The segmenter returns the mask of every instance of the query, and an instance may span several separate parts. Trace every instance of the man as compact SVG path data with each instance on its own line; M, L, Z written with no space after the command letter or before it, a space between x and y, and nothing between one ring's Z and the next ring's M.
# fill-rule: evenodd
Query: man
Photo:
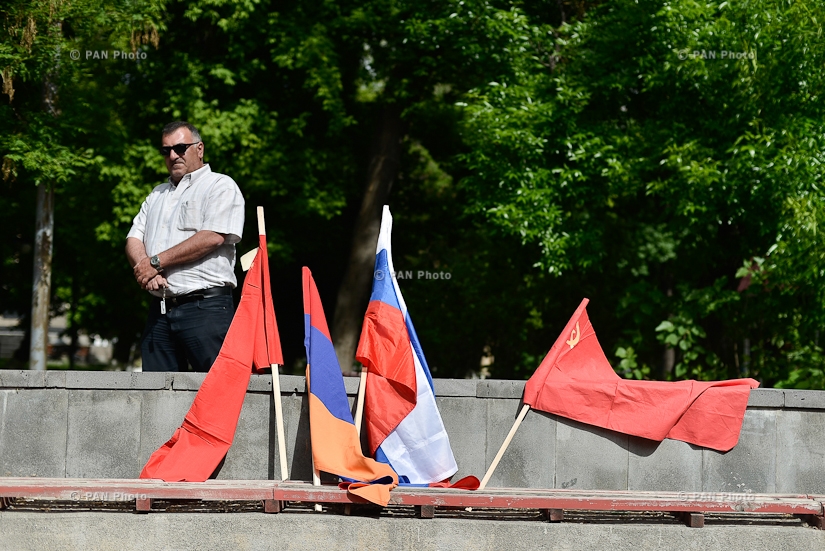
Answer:
M196 128L187 122L179 121L168 124L163 130L161 151L170 175L168 181L154 188L143 204L127 237L126 254L139 285L153 295L141 345L143 371L185 371L189 362L196 371L208 372L218 354L234 314L234 304L230 290L238 285L234 274L235 244L241 239L244 220L244 199L236 183L228 176L214 172L203 162L204 144Z

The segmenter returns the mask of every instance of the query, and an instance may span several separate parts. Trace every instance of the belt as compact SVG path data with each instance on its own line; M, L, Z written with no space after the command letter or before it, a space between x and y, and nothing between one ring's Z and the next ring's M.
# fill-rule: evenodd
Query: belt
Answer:
M181 295L166 298L167 307L172 307L207 298L219 296L231 295L233 289L229 286L225 286L221 287L214 287L195 291Z

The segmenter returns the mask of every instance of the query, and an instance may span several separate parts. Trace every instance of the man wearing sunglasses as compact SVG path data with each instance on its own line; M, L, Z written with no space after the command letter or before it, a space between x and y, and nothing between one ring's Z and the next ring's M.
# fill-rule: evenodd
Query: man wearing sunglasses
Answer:
M141 343L143 371L185 371L188 363L197 371L208 372L218 354L234 314L234 304L230 290L238 285L234 274L235 244L241 239L244 220L244 199L236 183L228 176L214 172L203 162L204 144L197 129L187 122L177 121L164 126L160 151L170 175L166 182L155 187L143 203L127 237L126 254L139 285L152 294L148 319Z

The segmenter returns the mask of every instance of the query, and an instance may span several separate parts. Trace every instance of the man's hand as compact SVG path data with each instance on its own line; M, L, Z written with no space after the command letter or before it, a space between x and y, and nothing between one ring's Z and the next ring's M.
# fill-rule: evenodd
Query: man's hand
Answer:
M226 242L226 235L206 230L201 230L186 240L158 254L161 266L163 269L195 261L211 253ZM143 242L135 237L127 238L126 253L130 263L133 267L133 272L136 280L142 289L149 289L148 285L160 273L152 267ZM165 278L161 278L166 283Z
M166 279L162 275L158 274L147 283L144 289L151 291L159 290L162 288L168 288L168 283Z
M143 289L149 289L148 284L154 280L160 273L153 267L152 267L148 256L142 259L134 266L133 270L136 280Z

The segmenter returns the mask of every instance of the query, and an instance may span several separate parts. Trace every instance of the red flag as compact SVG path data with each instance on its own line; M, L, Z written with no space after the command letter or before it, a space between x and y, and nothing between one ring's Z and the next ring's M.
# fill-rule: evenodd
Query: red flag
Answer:
M245 278L240 302L217 359L206 376L181 427L176 430L171 439L152 454L140 474L140 478L195 482L205 481L211 476L226 454L232 443L254 363L258 370L276 363L283 363L271 295L265 237L260 235L258 252Z
M269 368L273 365L280 365L284 364L271 290L266 242L265 235L259 234L259 250L255 262L260 264L260 284L263 290L263 300L259 301L257 316L257 330L254 347L253 364L255 372L259 373ZM259 263L258 257L262 259Z
M534 408L596 426L657 441L670 438L721 451L731 450L738 441L751 387L756 389L760 384L752 379L703 382L693 380L672 382L623 380L612 369L598 341L586 311L588 299L584 299L551 349L525 387L524 402Z

